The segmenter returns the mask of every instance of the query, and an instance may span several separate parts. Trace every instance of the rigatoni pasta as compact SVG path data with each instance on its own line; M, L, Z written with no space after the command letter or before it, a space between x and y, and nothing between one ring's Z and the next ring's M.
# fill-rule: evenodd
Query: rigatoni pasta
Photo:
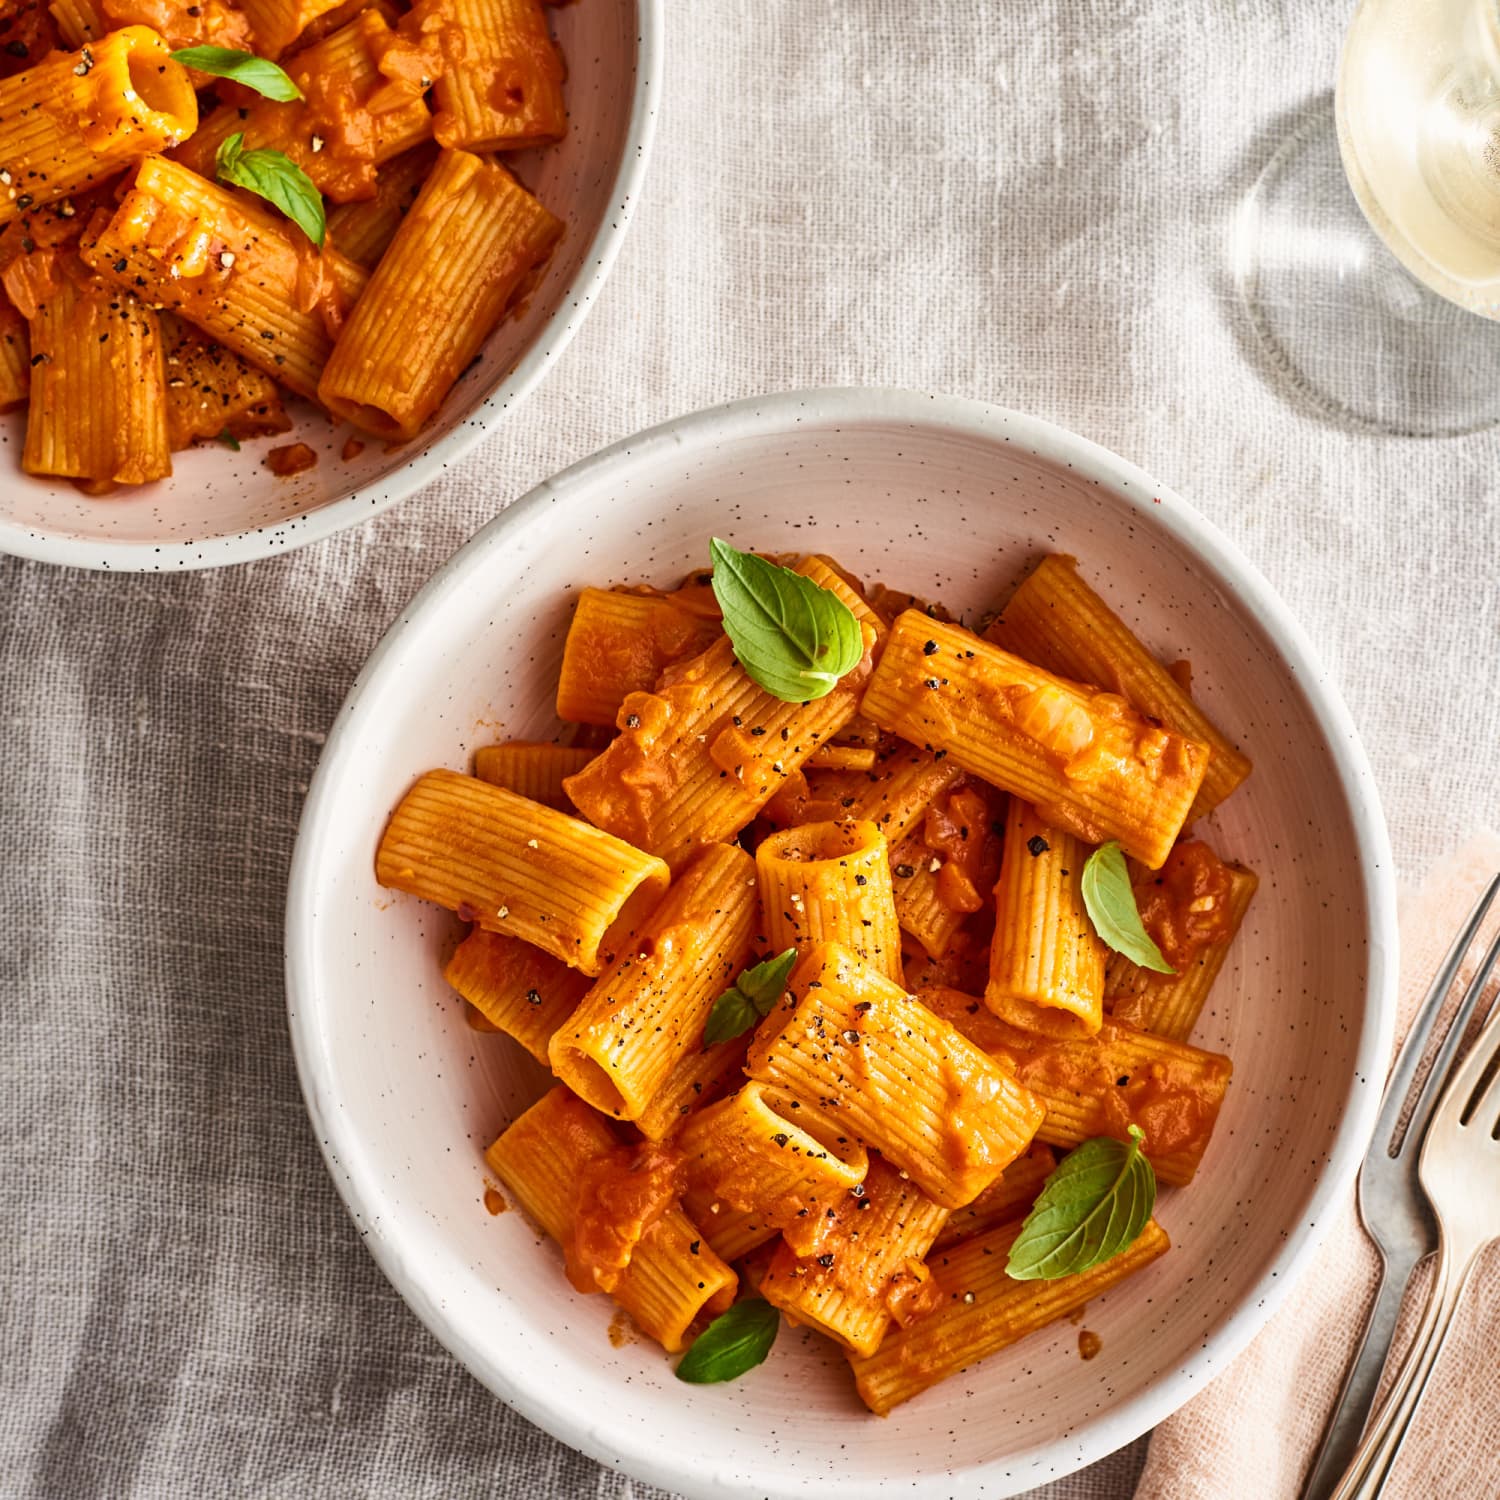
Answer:
M437 769L418 779L391 816L377 854L376 874L381 883L440 904L486 929L521 938L591 976L628 949L632 936L665 891L668 877L664 863L579 820L473 778Z
M1045 557L1017 590L985 635L1008 650L1067 678L1095 684L1127 700L1143 714L1211 748L1212 754L1189 816L1205 816L1250 775L1251 764L1197 707L1183 682L1149 652L1101 598L1079 576L1076 559L1058 554Z
M1211 755L1207 746L1148 722L1121 698L1060 679L960 628L909 610L895 622L861 709L890 733L948 753L967 770L1035 805L1043 816L1093 844L1113 839L1151 868L1162 864L1186 819Z
M551 37L540 0L418 0L403 26L410 34L436 37L440 66L435 69L434 91L438 110L433 126L441 146L479 152L525 149L555 143L565 134L567 119L562 90L565 69Z
M155 31L137 26L115 31L73 53L53 55L33 69L0 82L0 187L0 224L12 222L34 207L57 201L108 180L124 166L183 141L197 127L197 101L187 73Z
M700 844L734 837L818 747L831 738L854 716L869 667L876 631L866 623L864 658L828 695L805 703L786 703L756 684L740 665L726 636L698 656L670 668L652 692L626 696L619 713L621 733L601 755L565 785L576 806L592 821L679 867Z
M812 823L769 835L759 845L755 857L766 934L771 951L823 942L841 943L860 960L893 980L901 978L901 947L887 843L875 824L867 821Z
M1169 974L1143 969L1121 954L1110 954L1105 973L1106 1005L1113 1018L1137 1028L1181 1041L1190 1036L1257 889L1257 876L1242 866L1223 863L1204 842L1193 840L1178 845L1159 872L1139 871L1134 885L1145 928L1172 963L1175 972Z
M1030 805L1013 797L1006 822L1002 869L995 893L996 918L984 1001L998 1016L1020 1028L1058 1036L1092 1035L1102 1023L1107 950L1091 924L1081 891L1087 848L1070 834L1044 821Z
M806 950L787 984L796 1004L778 1012L756 1038L747 1063L749 1075L812 1101L844 1124L851 1135L877 1150L943 1207L960 1207L989 1185L1029 1144L1043 1118L1043 1105L952 1026L838 944L814 944Z
M71 477L101 492L118 483L139 483L170 474L163 340L158 313L128 292L114 291L97 282L71 252L41 251L13 262L3 277L7 296L26 317L29 331L32 394L21 466L29 473Z
M856 1210L870 1163L865 1149L820 1113L787 1092L751 1080L729 1098L708 1105L691 1115L678 1139L686 1160L689 1189L683 1203L721 1257L732 1262L782 1232L800 1257L823 1255L839 1213Z
M486 1162L532 1218L566 1250L577 1243L580 1185L590 1168L609 1168L620 1144L603 1119L563 1087L554 1088L513 1123L486 1151ZM639 1239L610 1292L644 1332L670 1350L681 1348L690 1324L705 1310L718 1310L732 1299L738 1278L702 1240L703 1236L679 1208L669 1203Z
M650 693L668 666L706 651L722 634L717 607L705 590L682 589L668 594L630 590L583 588L577 596L565 644L557 687L556 704L558 718L576 723L615 728L622 704L631 693Z
M591 984L587 975L519 938L475 926L455 950L444 971L445 980L497 1030L514 1038L538 1061L546 1065L551 1037L573 1012Z
M756 925L757 905L753 860L734 845L706 846L673 882L667 894L613 960L553 1038L548 1052L554 1073L597 1109L624 1119L638 1117L684 1055L701 1047L708 1009L745 964Z
M1019 1231L1019 1223L993 1230L938 1252L928 1263L939 1304L933 1314L893 1333L871 1356L851 1360L859 1394L872 1411L882 1416L938 1382L1077 1310L1162 1255L1170 1245L1165 1232L1153 1219L1127 1251L1093 1269L1052 1282L1014 1281L1005 1274L1006 1256Z
M267 209L159 156L144 160L112 215L99 214L85 232L79 253L94 270L108 280L176 312L212 338L299 395L312 398L333 347L333 334L365 287L365 272L330 246L319 254Z
M477 779L431 771L398 806L376 856L380 879L447 905L475 925L454 950L446 976L486 1023L545 1063L560 1082L491 1147L486 1162L563 1251L566 1276L579 1291L608 1290L668 1350L693 1345L677 1373L686 1380L725 1378L759 1359L780 1315L829 1339L849 1357L861 1399L880 1414L1105 1292L1167 1250L1156 1185L1185 1186L1203 1162L1232 1077L1230 1059L1185 1040L1243 913L1255 877L1179 834L1211 750L1153 725L1097 684L1065 681L962 630L903 592L862 585L827 556L804 557L793 571L714 541L713 568L673 589L583 589L565 643L556 705L578 741L511 741L476 752ZM520 867L531 887L522 920L496 920ZM598 962L589 969L558 935L586 932ZM1148 857L1128 864L1106 834ZM740 1291L731 1318L709 1322Z
M760 1294L795 1322L812 1326L854 1355L874 1354L894 1321L911 1322L927 1311L928 1277L924 1260L948 1217L948 1210L933 1201L903 1173L874 1156L857 1196L846 1192L814 1252L801 1255L784 1239L760 1284Z
M333 413L385 438L408 439L428 420L560 237L563 226L500 165L466 152L444 150L402 222L343 331L318 384L318 398Z
M548 742L509 741L499 745L483 747L475 752L475 774L478 778L554 808L567 810L571 805L562 786L564 779L582 769L593 757L594 751Z

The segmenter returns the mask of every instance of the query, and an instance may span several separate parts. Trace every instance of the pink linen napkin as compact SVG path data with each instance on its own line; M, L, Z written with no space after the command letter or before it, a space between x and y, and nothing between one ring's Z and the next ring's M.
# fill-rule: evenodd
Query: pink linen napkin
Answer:
M1377 1254L1359 1226L1352 1191L1312 1263L1280 1312L1234 1364L1209 1387L1156 1429L1134 1500L1294 1500L1300 1493L1375 1292ZM1489 1246L1466 1295L1386 1492L1386 1500L1492 1500L1500 1494L1500 1255L1499 1243ZM1479 892L1500 867L1500 836L1484 833L1439 867L1417 892L1403 894L1401 921L1402 956L1397 1032L1403 1038L1439 963ZM1397 1331L1395 1355L1403 1351L1423 1302L1431 1268L1425 1263L1414 1278ZM1485 935L1492 936L1500 920L1492 913Z

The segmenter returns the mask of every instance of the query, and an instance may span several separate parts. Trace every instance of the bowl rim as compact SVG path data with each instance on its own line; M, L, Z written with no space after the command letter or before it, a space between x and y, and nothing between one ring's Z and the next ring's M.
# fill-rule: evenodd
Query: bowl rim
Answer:
M1362 904L1369 936L1363 1024L1335 1135L1301 1220L1290 1229L1252 1288L1216 1324L1188 1358L1135 1396L1092 1416L1059 1438L965 1470L896 1479L902 1494L936 1500L968 1495L1010 1496L1093 1463L1167 1418L1232 1361L1275 1315L1315 1253L1349 1190L1373 1131L1394 1041L1397 971L1396 881L1388 834L1371 767L1341 694L1320 663L1310 639L1259 571L1218 528L1172 491L1109 450L1049 421L979 400L896 389L825 388L746 398L698 410L606 447L537 486L484 526L418 591L360 669L328 736L304 805L291 866L286 921L286 979L290 1030L299 1080L330 1174L377 1263L422 1322L486 1387L526 1418L586 1455L645 1481L696 1497L755 1500L786 1493L720 1473L627 1424L616 1424L607 1444L593 1423L531 1391L415 1282L386 1215L364 1151L340 1110L324 1108L325 1056L319 1037L319 990L315 960L319 874L329 836L327 810L409 638L449 596L477 585L512 531L565 500L569 490L618 463L748 436L769 436L812 420L849 428L889 420L990 440L1001 430L1040 457L1070 465L1179 541L1230 586L1283 656L1322 730L1354 827ZM823 1475L820 1490L852 1496L851 1483ZM1022 1467L1040 1463L1030 1477L1015 1478Z
M108 540L40 531L0 516L0 552L39 562L103 571L156 572L205 570L277 556L326 538L380 514L427 486L490 434L529 396L567 347L595 303L612 270L639 203L653 147L663 66L663 0L633 0L636 13L635 78L619 165L609 191L610 211L604 214L571 281L560 292L556 310L521 357L475 409L450 432L422 448L394 471L316 508L275 522L204 539L165 542Z

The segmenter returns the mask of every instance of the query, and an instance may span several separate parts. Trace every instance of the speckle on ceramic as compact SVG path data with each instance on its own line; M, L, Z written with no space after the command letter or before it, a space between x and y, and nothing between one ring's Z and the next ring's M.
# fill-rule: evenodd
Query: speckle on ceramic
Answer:
M1051 425L979 403L887 392L809 392L713 409L627 441L543 485L478 534L414 600L362 672L328 742L301 828L288 905L288 972L292 1030L308 1104L336 1182L379 1262L419 1315L477 1376L531 1419L609 1464L690 1496L1009 1496L1083 1465L1138 1435L1212 1379L1269 1318L1352 1176L1378 1101L1393 1025L1394 897L1387 841L1368 767L1348 718L1305 638L1266 584L1201 517L1134 467ZM507 1040L472 1032L440 972L458 924L441 912L375 886L372 859L385 816L415 775L432 765L468 769L473 748L503 735L546 736L570 593L583 583L670 582L704 562L714 533L747 547L830 551L851 569L974 614L996 605L1027 560L1041 550L1065 550L1153 649L1191 659L1201 701L1256 760L1256 773L1205 830L1215 846L1259 871L1261 890L1196 1036L1233 1054L1236 1078L1198 1182L1160 1201L1175 1248L1151 1269L1088 1308L1103 1350L1085 1365L1067 1322L969 1370L880 1421L859 1407L842 1360L814 1337L787 1331L766 1364L733 1385L685 1388L648 1342L611 1346L609 1301L569 1290L557 1252L517 1213L485 1212L482 1148L544 1086L541 1071Z
M27 419L24 409L0 417L0 551L72 566L121 571L173 571L220 566L282 553L362 522L429 483L487 432L503 423L552 367L591 308L613 264L641 193L655 127L662 68L661 0L591 0L547 9L568 66L569 134L554 148L508 155L505 163L568 227L538 286L488 342L477 365L460 379L435 421L413 442L395 450L361 433L364 451L347 463L340 452L352 429L331 424L309 404L288 400L294 432L245 443L238 453L211 442L173 456L174 474L165 481L90 499L67 482L30 478L18 468ZM306 441L319 454L316 468L279 480L263 466L267 449L293 441Z

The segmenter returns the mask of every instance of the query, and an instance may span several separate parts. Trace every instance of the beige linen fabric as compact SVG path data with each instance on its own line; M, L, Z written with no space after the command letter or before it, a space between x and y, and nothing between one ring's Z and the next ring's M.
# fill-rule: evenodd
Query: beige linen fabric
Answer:
M1156 1430L1135 1500L1242 1500L1297 1495L1305 1480L1374 1295L1378 1268L1377 1254L1361 1228L1351 1193L1313 1263L1283 1308L1243 1355L1205 1391ZM1500 1243L1484 1252L1387 1488L1387 1500L1428 1500L1432 1497L1488 1497L1500 1492L1500 1393L1495 1380L1495 1344L1500 1335ZM1500 871L1500 835L1480 835L1440 867L1403 908L1398 1034L1404 1036L1453 937L1485 885ZM1413 1280L1397 1332L1395 1356L1387 1365L1387 1384L1406 1345L1430 1284L1430 1265L1424 1263ZM1500 914L1493 914L1461 973L1450 1008L1474 968L1484 943L1500 931Z
M1396 443L1344 432L1288 405L1245 358L1224 270L1230 215L1292 115L1329 88L1348 0L1243 0L1211 6L1096 0L667 0L667 66L656 156L633 230L601 301L540 392L470 458L395 512L321 545L239 570L180 577L84 575L0 559L0 1494L35 1500L164 1500L181 1496L647 1498L648 1492L569 1453L495 1403L420 1327L374 1268L337 1201L302 1112L285 1030L280 948L283 889L301 800L325 733L361 661L416 588L480 524L547 474L648 424L727 398L801 385L890 383L1004 401L1068 425L1138 461L1223 526L1290 602L1340 680L1372 756L1403 873L1414 878L1500 812L1500 680L1495 672L1500 437ZM1130 1450L1045 1492L1053 1500L1126 1500L1141 1460Z

